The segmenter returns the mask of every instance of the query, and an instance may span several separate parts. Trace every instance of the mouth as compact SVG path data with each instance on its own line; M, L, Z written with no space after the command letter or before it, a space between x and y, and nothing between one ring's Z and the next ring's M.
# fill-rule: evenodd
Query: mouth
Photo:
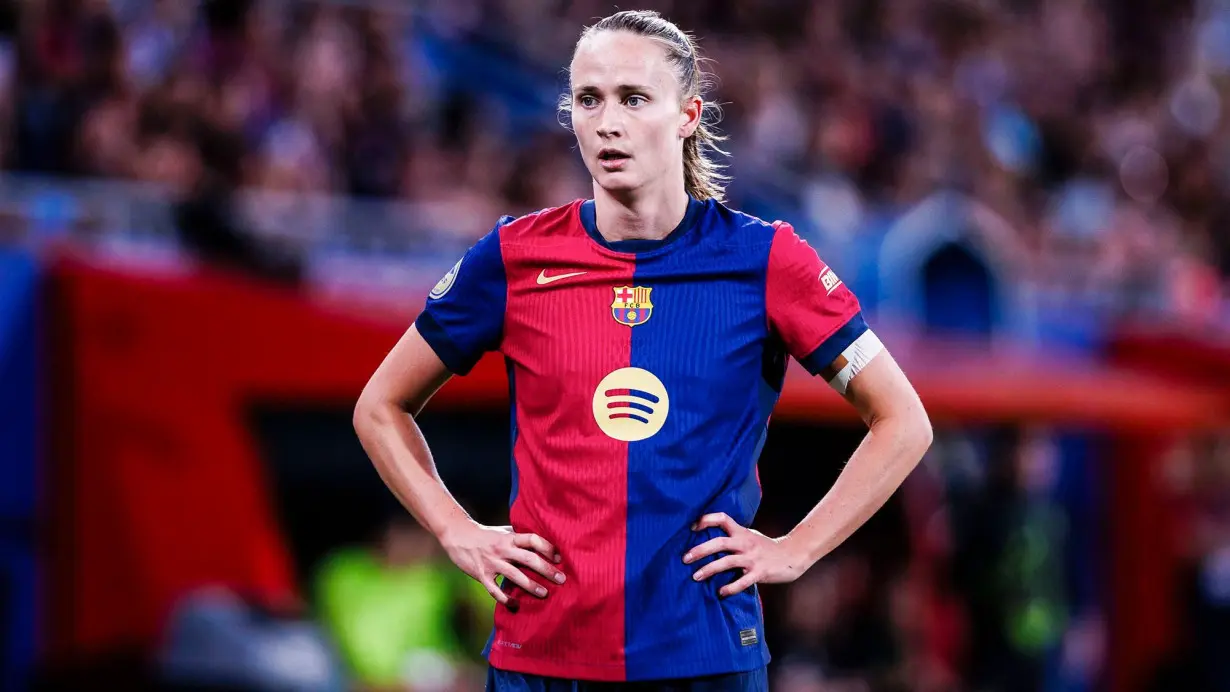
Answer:
M631 156L619 150L606 148L600 151L598 155L599 164L606 170L616 170L623 167L624 163L631 158Z

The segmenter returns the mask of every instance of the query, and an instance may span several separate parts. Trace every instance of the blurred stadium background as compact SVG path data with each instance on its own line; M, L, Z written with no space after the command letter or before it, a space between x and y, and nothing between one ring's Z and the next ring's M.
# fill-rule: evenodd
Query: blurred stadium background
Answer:
M554 109L578 30L614 8L601 0L0 0L0 546L0 679L5 689L479 690L491 605L398 510L350 430L350 411L360 388L441 274L496 219L590 195L589 180ZM793 585L764 589L775 691L1230 690L1230 56L1230 2L1204 0L644 0L699 36L719 79L736 208L793 222L853 288L920 390L937 426L936 445L892 502L850 541ZM793 371L760 465L765 494L758 528L785 531L824 493L862 433L840 399ZM422 419L445 480L480 519L499 522L509 491L505 374L492 358L441 392Z

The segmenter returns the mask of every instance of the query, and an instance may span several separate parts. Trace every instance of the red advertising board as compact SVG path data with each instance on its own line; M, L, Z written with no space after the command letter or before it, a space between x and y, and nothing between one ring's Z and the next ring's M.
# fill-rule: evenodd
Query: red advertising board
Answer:
M405 311L391 313L325 303L296 292L220 275L140 276L65 258L55 267L52 309L53 456L47 480L51 522L49 586L45 606L52 654L94 650L122 643L150 644L178 596L199 585L222 584L271 598L296 595L287 547L271 504L264 468L243 419L245 401L280 398L348 405L412 317L418 297L407 297ZM922 395L936 425L1012 421L1098 426L1156 440L1183 430L1217 428L1229 421L1227 390L1169 376L1027 356L1010 357L933 342L906 342L885 336ZM496 355L485 359L470 376L453 380L433 400L432 406L499 407L507 400L504 366ZM854 419L850 408L823 384L794 369L775 416L802 419ZM1138 568L1148 546L1120 540L1115 566ZM1132 600L1145 585L1136 580L1116 594ZM1148 493L1138 480L1119 484L1127 493ZM1133 644L1135 654L1156 644L1143 641Z

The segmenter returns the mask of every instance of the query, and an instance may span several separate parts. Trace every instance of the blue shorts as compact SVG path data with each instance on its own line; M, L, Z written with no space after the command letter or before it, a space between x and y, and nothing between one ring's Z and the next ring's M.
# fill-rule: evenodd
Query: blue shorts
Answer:
M488 666L486 692L686 692L768 692L768 673L766 667L746 672L723 674L702 677L655 681L615 682L591 682L547 677L499 670Z

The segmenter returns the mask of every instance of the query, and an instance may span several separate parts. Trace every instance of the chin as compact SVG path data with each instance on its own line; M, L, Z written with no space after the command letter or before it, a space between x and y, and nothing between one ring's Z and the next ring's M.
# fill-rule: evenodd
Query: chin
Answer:
M614 172L600 171L598 175L594 177L595 182L606 191L613 194L624 194L629 193L641 187L641 182L627 172L622 171L618 172Z

